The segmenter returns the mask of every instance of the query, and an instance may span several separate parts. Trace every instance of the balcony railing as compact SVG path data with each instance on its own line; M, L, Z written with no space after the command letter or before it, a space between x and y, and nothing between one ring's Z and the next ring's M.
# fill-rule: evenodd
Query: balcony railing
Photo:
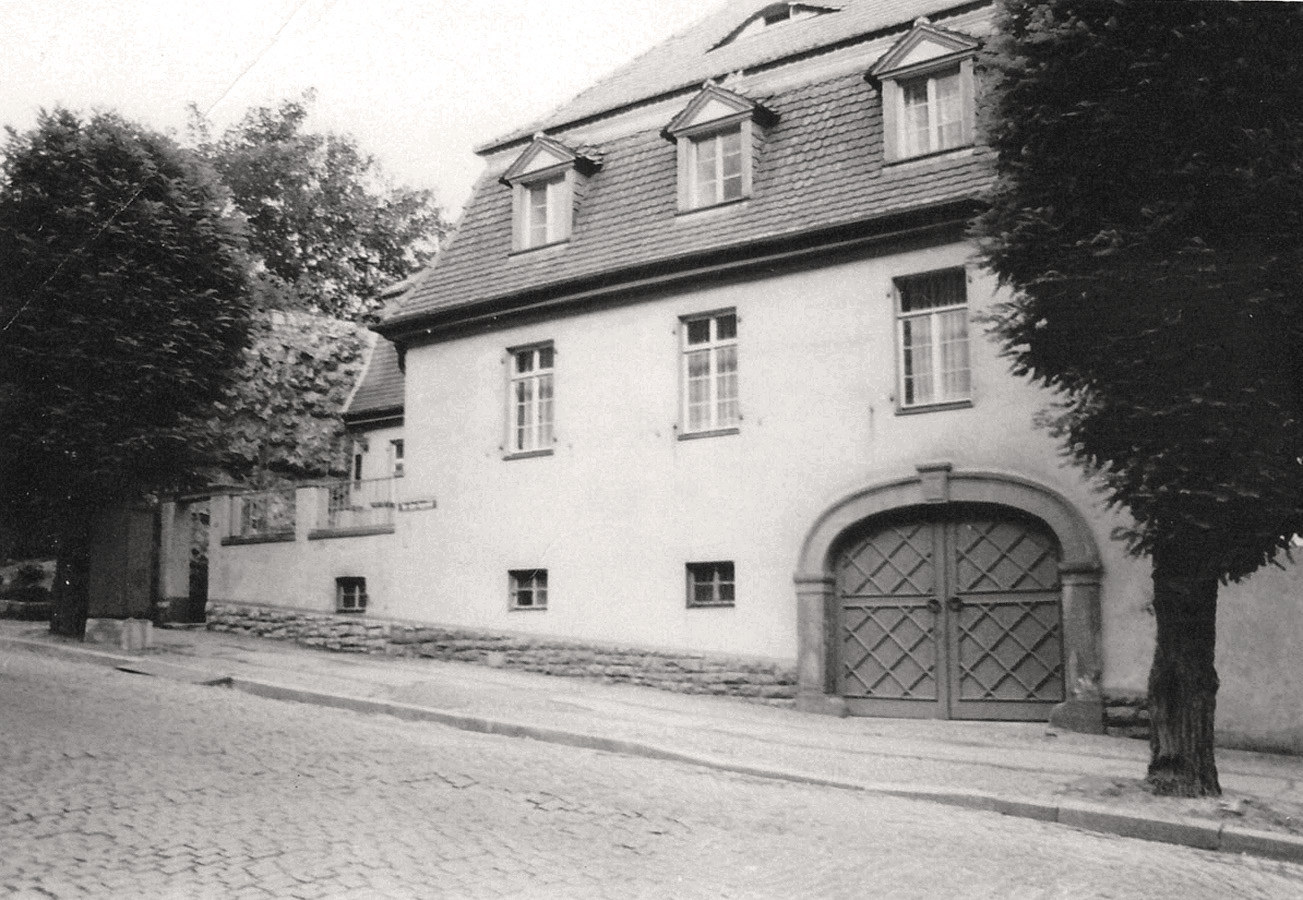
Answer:
M294 487L271 491L231 495L230 536L236 538L274 538L295 535L296 493Z
M394 478L344 481L322 486L327 495L326 501L321 507L318 528L325 531L343 531L357 529L373 529L392 528L395 520L395 501Z

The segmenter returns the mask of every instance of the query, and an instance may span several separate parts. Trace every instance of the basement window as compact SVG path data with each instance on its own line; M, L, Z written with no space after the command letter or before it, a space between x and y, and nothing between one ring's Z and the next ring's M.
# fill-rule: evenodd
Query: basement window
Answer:
M336 611L340 613L365 613L367 604L366 581L365 577L338 577L336 581Z

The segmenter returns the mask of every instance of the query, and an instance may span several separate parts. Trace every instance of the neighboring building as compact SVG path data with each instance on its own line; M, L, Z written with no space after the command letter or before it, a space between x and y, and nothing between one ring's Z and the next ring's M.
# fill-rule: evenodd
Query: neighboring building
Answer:
M992 172L989 153L974 141L975 53L994 25L991 5L944 0L860 0L804 4L736 0L535 123L479 148L486 166L453 239L377 330L384 336L349 410L349 425L365 444L357 476L394 471L377 456L394 439L406 446L392 534L368 556L371 617L592 646L653 649L693 673L718 654L755 660L719 680L745 683L748 672L793 672L798 707L836 713L1055 720L1086 729L1100 727L1106 695L1143 694L1152 646L1149 570L1109 537L1118 520L1032 419L1050 398L1012 376L979 322L1002 294L964 234ZM1300 581L1292 569L1223 592L1221 721L1226 741L1303 749L1303 713L1282 699L1303 690L1303 666L1292 661L1264 670L1262 648L1303 638L1291 601ZM253 590L231 588L220 601L273 602ZM324 583L299 608L329 608ZM406 378L401 408L392 390Z

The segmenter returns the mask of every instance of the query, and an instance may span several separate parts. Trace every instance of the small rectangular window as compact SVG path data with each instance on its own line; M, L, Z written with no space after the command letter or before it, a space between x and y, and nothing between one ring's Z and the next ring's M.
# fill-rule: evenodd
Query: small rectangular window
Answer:
M543 609L547 608L548 590L548 574L546 569L533 569L529 570L509 570L509 604L511 609Z
M687 563L686 567L687 577L687 607L718 606L733 606L735 601L735 588L734 565L733 561Z
M952 269L899 279L896 283L898 299L898 337L900 406L904 408L965 401L971 398L971 377L968 337L968 311L966 295L966 275L963 269Z
M367 604L366 581L364 577L341 577L336 579L336 611L342 613L362 613L366 611Z
M553 442L554 403L553 384L554 351L551 344L531 347L509 350L511 367L508 432L509 431L509 453L527 453L551 449Z
M705 207L741 198L744 193L744 160L741 126L690 140L689 175L691 180L689 194L692 208Z
M729 311L706 316L688 319L683 322L683 432L689 434L736 428L741 419L738 389L737 318L735 311Z
M564 175L520 186L520 221L518 225L519 249L528 249L562 241L569 237L570 217L566 208L571 196L571 188Z
M404 471L404 442L401 438L390 442L390 451L391 473L394 478L402 477Z

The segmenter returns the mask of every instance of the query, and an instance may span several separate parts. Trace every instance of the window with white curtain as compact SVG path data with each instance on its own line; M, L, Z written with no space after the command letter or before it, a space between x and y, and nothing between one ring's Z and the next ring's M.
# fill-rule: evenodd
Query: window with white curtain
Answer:
M735 429L741 420L738 392L737 316L734 310L686 319L682 322L683 344L683 434L690 434Z
M553 378L554 351L552 344L540 345L509 350L511 372L509 390L508 453L528 453L551 450L553 441L554 403Z
M963 269L949 269L896 280L898 303L899 404L902 409L968 401L971 397L971 377L968 334L968 310L966 294L966 275Z

